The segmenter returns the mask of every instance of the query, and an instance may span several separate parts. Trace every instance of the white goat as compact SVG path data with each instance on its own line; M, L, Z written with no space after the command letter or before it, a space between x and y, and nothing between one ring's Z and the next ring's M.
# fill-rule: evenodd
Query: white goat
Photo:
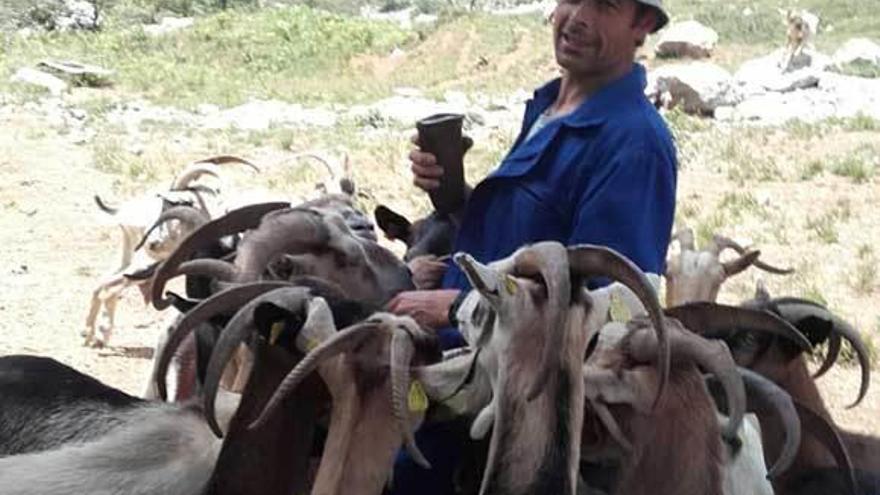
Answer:
M93 291L85 328L82 333L86 345L102 346L108 343L113 331L116 306L123 292L132 285L137 284L141 290L146 302L149 293L147 280L142 275L147 272L158 262L164 260L183 238L202 223L210 219L211 213L202 193L215 193L213 189L191 185L202 176L208 175L222 180L217 164L238 163L257 169L252 163L234 156L217 156L189 164L173 181L168 191L160 191L132 199L115 208L108 207L97 195L95 200L101 210L111 215L122 231L121 262L118 268L103 277ZM103 307L103 321L98 326L97 319ZM102 338L98 339L95 334L99 328Z

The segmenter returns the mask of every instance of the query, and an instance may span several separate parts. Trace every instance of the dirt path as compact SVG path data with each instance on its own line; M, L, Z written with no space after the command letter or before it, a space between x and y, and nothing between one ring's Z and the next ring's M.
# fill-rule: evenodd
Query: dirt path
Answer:
M50 356L128 392L140 394L147 373L157 325L149 325L158 315L130 294L119 307L119 328L109 348L101 350L82 347L79 333L82 328L93 283L118 262L118 233L116 227L99 225L92 197L97 191L112 198L112 178L90 167L90 150L71 143L51 129L44 130L48 124L35 116L0 114L0 201L0 311L4 317L0 321L0 354L26 353Z

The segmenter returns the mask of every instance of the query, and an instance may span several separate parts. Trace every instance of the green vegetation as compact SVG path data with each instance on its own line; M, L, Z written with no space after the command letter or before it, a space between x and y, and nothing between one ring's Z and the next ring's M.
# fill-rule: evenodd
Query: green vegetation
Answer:
M832 164L830 168L833 174L840 176L850 178L855 184L861 184L869 181L875 174L878 167L880 167L880 150L870 145L862 145L851 153L836 159Z

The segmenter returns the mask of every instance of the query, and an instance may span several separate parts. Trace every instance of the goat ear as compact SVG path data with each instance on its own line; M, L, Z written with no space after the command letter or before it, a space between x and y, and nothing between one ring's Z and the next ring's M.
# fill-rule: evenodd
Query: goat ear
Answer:
M756 262L761 253L759 250L754 250L746 253L734 260L722 263L722 267L726 276L729 277L740 273Z
M492 268L477 261L470 255L463 253L456 253L453 258L455 262L464 273L475 290L488 299L490 303L498 300L501 293L501 275ZM511 287L506 287L505 290L511 292ZM510 283L514 284L516 283L510 280Z
M407 242L410 236L411 230L411 222L403 216L382 205L378 205L373 212L378 225L388 238L394 240L400 240Z

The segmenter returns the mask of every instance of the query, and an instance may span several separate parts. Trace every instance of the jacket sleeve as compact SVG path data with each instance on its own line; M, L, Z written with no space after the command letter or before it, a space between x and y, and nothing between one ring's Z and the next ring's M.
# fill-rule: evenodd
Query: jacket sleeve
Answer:
M675 157L643 147L626 147L619 151L605 164L599 168L600 172L585 185L577 201L569 245L587 243L611 247L629 258L644 271L662 275L674 217L676 186L676 168Z

